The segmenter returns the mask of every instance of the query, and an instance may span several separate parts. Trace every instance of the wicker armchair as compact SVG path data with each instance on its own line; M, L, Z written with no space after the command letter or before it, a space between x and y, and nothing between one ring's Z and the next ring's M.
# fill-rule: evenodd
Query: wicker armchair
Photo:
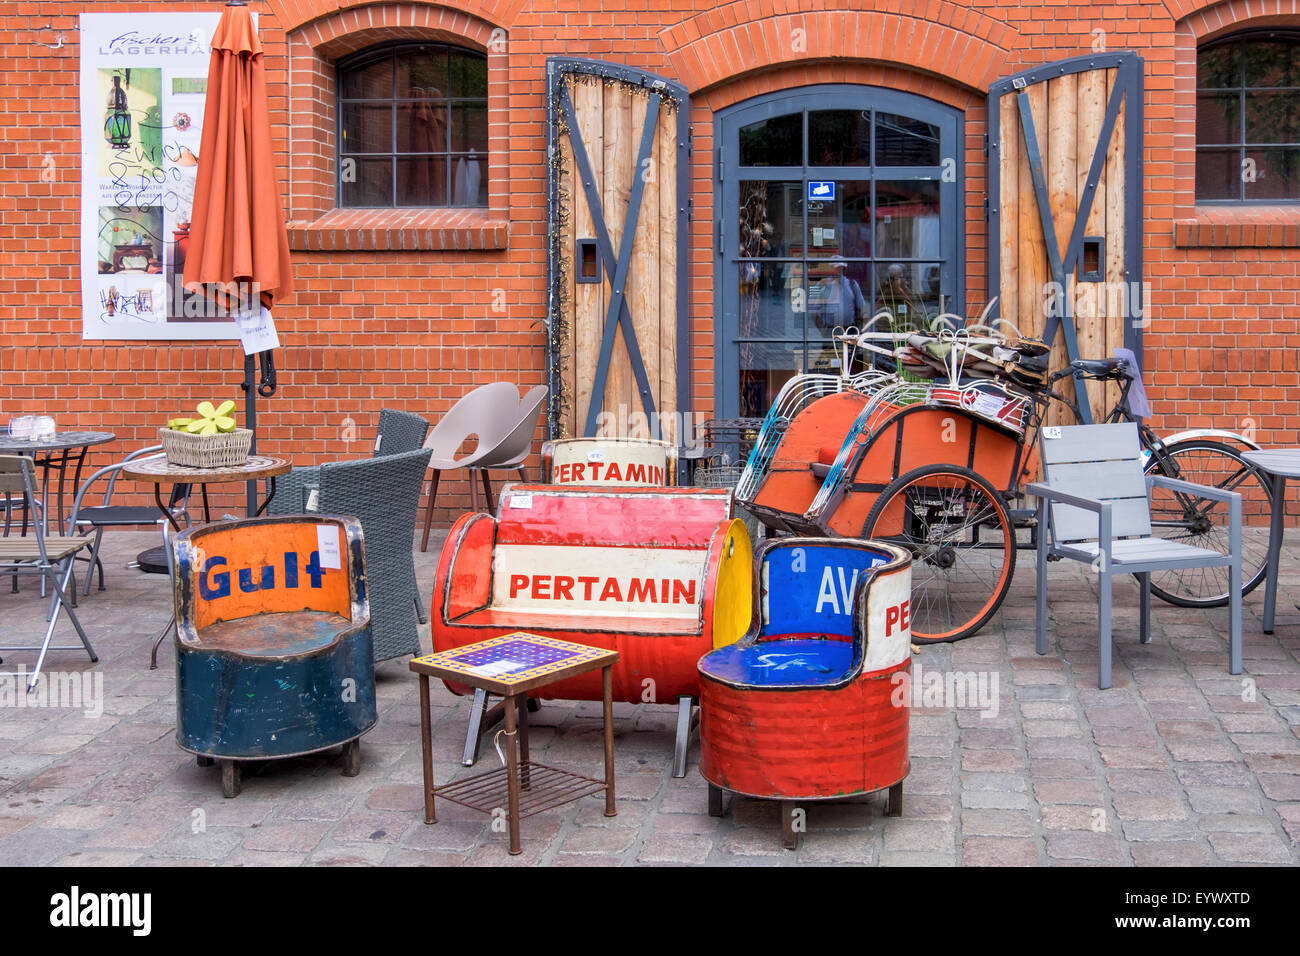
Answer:
M431 423L423 417L394 409L385 408L381 410L373 453L374 457L397 454L422 448Z
M413 540L420 495L431 452L427 448L365 460L326 463L320 467L319 511L323 514L358 517L361 523L366 553L366 570L376 662L420 652L416 608L412 597L418 593L413 556Z

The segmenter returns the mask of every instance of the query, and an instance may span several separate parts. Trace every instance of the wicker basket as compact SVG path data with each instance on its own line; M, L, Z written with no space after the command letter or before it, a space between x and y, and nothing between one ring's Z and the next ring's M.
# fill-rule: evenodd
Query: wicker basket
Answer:
M238 428L231 432L205 436L183 432L168 428L159 428L159 437L169 464L200 468L238 467L243 465L248 457L253 435L250 429Z

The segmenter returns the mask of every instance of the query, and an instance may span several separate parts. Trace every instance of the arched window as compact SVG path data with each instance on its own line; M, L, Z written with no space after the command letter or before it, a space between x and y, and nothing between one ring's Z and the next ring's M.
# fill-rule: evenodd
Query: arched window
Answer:
M799 372L837 372L842 355L833 337L836 327L861 326L880 310L889 310L900 323L920 324L944 311L960 312L965 302L960 258L963 228L961 112L918 95L871 87L817 85L748 101L719 114L717 136L721 149L718 187L720 324L718 340L716 406L722 416L762 417L784 382Z
M1300 33L1281 31L1255 31L1209 42L1198 49L1196 135L1196 197L1198 202L1300 203Z
M342 207L466 207L487 205L488 116L487 111L487 58L481 53L444 44L404 43L366 49L339 62L337 79L339 130L338 204Z

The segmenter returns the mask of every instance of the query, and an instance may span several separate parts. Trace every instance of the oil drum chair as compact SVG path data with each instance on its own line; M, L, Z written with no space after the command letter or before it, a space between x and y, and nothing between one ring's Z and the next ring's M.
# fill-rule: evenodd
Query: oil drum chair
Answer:
M360 771L359 738L377 722L377 712L363 530L356 518L322 515L240 519L203 525L169 538L176 616L177 744L197 757L200 766L220 765L223 795L231 799L240 792L242 768L249 762L294 757L343 746L343 775L354 776Z
M901 814L903 780L908 771L909 695L897 693L899 684L910 680L910 633L911 557L904 548L857 538L794 538L764 541L755 555L754 607L749 632L738 642L712 650L699 659L701 774L708 783L710 815L722 816L724 791L781 802L783 846L797 849L799 802L828 800L888 790L886 813Z

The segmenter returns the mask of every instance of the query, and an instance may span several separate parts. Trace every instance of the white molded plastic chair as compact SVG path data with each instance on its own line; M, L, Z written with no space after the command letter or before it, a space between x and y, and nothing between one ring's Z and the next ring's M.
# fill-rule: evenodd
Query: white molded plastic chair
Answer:
M433 471L427 505L420 551L426 551L441 472L473 468L489 461L520 427L520 400L517 386L509 382L495 382L476 388L458 400L436 425L423 446L432 450L430 467ZM475 436L478 444L468 455L456 458L462 443ZM471 471L470 489L473 506L477 511L477 492Z

